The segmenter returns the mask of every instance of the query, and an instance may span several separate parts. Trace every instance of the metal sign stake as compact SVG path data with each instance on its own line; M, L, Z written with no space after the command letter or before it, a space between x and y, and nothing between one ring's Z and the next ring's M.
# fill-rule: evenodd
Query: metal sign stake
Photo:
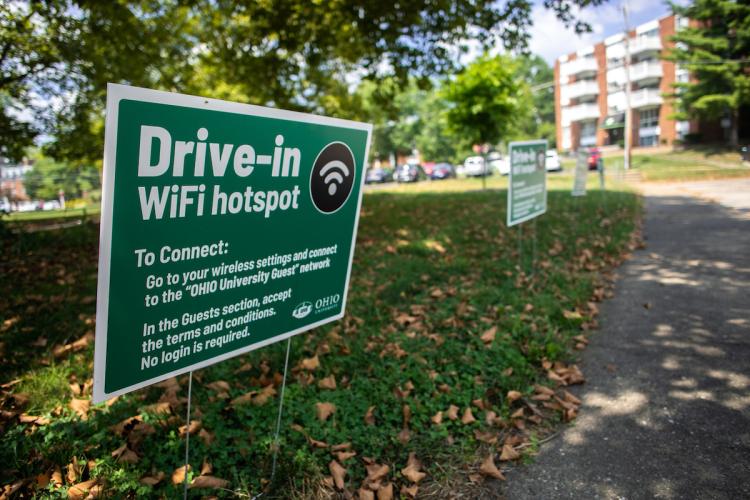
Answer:
M279 409L278 411L276 428L274 440L274 446L271 478L270 483L272 483L275 475L277 464L277 460L279 449L279 438L282 415L286 381L287 375L290 350L292 337L289 337L287 345L281 391L280 394Z
M185 460L184 465L184 479L183 498L187 500L188 486L189 451L190 423L191 402L192 390L192 377L193 373L192 369L189 373L187 403L186 426Z

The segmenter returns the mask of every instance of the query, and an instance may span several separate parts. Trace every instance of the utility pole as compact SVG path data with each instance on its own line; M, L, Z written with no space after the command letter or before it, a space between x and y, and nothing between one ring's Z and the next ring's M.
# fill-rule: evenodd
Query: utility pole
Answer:
M624 169L628 170L631 165L632 122L631 103L630 57L630 47L629 34L630 30L628 13L627 0L623 0L622 7L625 32L624 44L625 50L625 59L624 64L626 85L625 83L625 99L626 103L625 110L624 152Z

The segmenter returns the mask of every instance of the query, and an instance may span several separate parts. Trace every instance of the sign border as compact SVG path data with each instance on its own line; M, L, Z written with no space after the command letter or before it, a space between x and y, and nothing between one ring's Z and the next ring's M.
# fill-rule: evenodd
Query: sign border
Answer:
M342 318L345 314L359 219L362 204L366 164L370 148L373 128L371 124L311 114L240 103L205 97L161 91L119 84L107 83L103 172L98 269L93 387L92 402L96 404L118 396L188 372L200 369L222 361L266 346ZM105 386L111 257L114 186L116 171L116 160L119 102L124 99L209 110L260 117L353 129L368 132L360 179L360 187L355 216L341 312L308 325L220 355L117 390L109 393L105 392Z
M523 146L544 144L545 150L545 157L548 146L548 142L545 138L538 140L516 141L508 143L508 156L509 168L507 197L506 220L506 227L512 227L544 214L547 210L548 202L547 175L546 164L545 162L544 177L544 206L543 210L530 214L521 219L512 222L510 219L511 215L511 211L512 199L511 195L513 178L512 149L517 146Z

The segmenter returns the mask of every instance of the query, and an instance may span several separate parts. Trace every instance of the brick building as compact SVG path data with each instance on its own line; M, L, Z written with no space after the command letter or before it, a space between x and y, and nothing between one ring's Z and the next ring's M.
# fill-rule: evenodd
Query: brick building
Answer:
M559 151L576 150L580 147L615 145L623 145L626 107L625 32L609 37L597 44L559 58L554 66L557 145ZM697 123L669 119L674 108L661 94L673 92L672 85L675 81L689 81L688 71L660 58L674 44L669 39L679 27L687 26L689 20L673 15L639 25L628 33L631 62L630 68L632 128L632 146L671 145L689 133L697 132Z
M10 201L27 201L29 198L24 183L26 174L32 170L33 166L29 161L25 160L20 163L15 163L10 161L6 158L0 157L0 200L7 198Z

